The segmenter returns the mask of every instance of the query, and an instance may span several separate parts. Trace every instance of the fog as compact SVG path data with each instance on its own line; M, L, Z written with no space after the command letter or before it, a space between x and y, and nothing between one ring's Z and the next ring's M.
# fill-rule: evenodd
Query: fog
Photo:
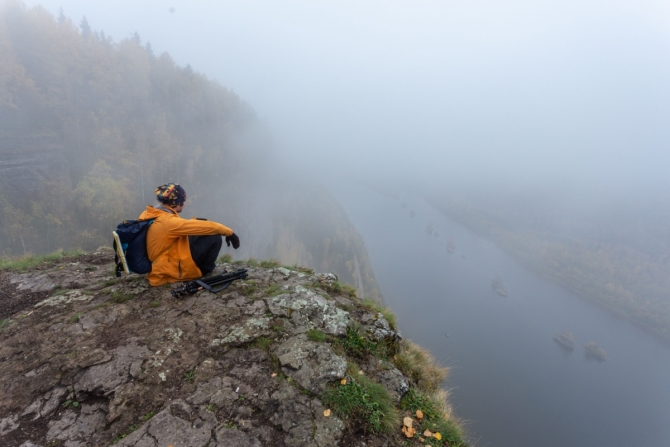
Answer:
M59 7L77 23L85 15L92 28L119 40L137 32L158 54L167 50L179 65L189 65L239 94L266 120L285 159L312 168L397 178L409 184L419 182L500 191L536 190L568 193L667 190L670 131L670 4L663 1L636 1L500 2L488 1L354 2L262 1L244 2L128 1L102 2L63 0L26 1L29 6L41 4L57 16Z
M336 258L344 265L351 264L348 247L354 245L357 282L376 292L378 286L397 315L401 329L454 367L455 404L486 445L563 445L578 438L590 445L653 445L668 437L670 398L662 371L670 365L669 351L658 340L670 340L670 181L670 2L658 0L507 1L351 1L327 2L259 0L242 2L25 0L28 6L42 5L56 17L61 10L77 24L84 16L92 29L118 41L137 35L157 55L167 51L181 68L188 66L231 90L254 109L265 128L243 142L233 139L230 147L245 153L243 158L217 152L220 127L237 125L221 117L212 130L198 114L177 122L190 132L175 133L194 160L206 145L218 155L200 164L228 181L225 207L245 209L231 225L245 227L243 256L263 256L276 238L293 263L302 262L310 248L326 246L318 266ZM605 363L553 349L552 334L572 329L581 345L595 339L612 354ZM217 209L221 185L198 173L202 209ZM170 133L161 127L159 143L133 147L160 160L170 153ZM509 288L509 297L491 290L491 280L501 274ZM623 406L639 418L612 429ZM263 154L265 167L252 178L244 170ZM284 210L284 225L266 219L272 206ZM342 207L315 186L314 177L326 185ZM220 91L227 104L240 105ZM95 170L78 176L96 179ZM192 142L207 131L203 144ZM104 146L121 146L111 139Z

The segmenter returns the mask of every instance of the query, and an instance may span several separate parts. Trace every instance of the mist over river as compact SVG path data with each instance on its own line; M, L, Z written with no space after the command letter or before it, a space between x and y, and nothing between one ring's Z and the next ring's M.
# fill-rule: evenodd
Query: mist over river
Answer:
M407 196L399 200L381 195L363 186L340 180L330 182L331 189L364 239L386 304L396 313L402 335L429 349L442 363L452 367L446 387L451 388L451 401L458 416L466 421L466 430L477 446L514 447L616 446L657 447L670 445L670 348L649 334L604 310L596 307L522 267L493 244L441 215L418 196ZM588 358L580 347L593 340L608 353L604 362ZM575 350L569 353L552 339L554 332L571 331L575 338ZM503 298L494 292L490 283L497 273L504 280L509 296ZM454 253L447 253L447 242L452 237L456 248ZM425 230L430 223L434 234Z

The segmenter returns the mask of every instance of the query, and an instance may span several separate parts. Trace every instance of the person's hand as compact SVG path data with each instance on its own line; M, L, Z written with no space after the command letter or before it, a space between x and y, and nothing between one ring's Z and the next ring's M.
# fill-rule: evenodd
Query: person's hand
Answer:
M230 247L231 243L234 249L238 249L240 245L240 241L238 236L234 233L232 235L228 236L225 237L225 240L228 247Z

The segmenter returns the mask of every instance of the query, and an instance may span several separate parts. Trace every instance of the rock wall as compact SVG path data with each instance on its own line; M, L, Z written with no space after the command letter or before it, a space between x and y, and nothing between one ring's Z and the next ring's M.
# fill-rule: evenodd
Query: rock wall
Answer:
M0 185L3 196L14 203L31 197L40 192L43 187L50 182L60 181L71 187L69 165L63 154L63 148L54 137L44 136L39 137L11 138L0 138Z

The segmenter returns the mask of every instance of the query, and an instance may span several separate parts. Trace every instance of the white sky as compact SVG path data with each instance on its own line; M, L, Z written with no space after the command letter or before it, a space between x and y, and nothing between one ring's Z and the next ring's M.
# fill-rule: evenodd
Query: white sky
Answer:
M670 1L567 0L563 1L321 1L126 1L27 0L28 5L42 4L56 16L59 7L78 24L84 14L94 30L103 30L117 41L138 31L144 42L150 41L156 54L167 50L180 65L188 64L241 95L269 123L286 157L314 165L423 178L449 177L499 187L503 185L561 187L571 184L596 188L631 187L639 185L668 188L667 168L670 150Z

